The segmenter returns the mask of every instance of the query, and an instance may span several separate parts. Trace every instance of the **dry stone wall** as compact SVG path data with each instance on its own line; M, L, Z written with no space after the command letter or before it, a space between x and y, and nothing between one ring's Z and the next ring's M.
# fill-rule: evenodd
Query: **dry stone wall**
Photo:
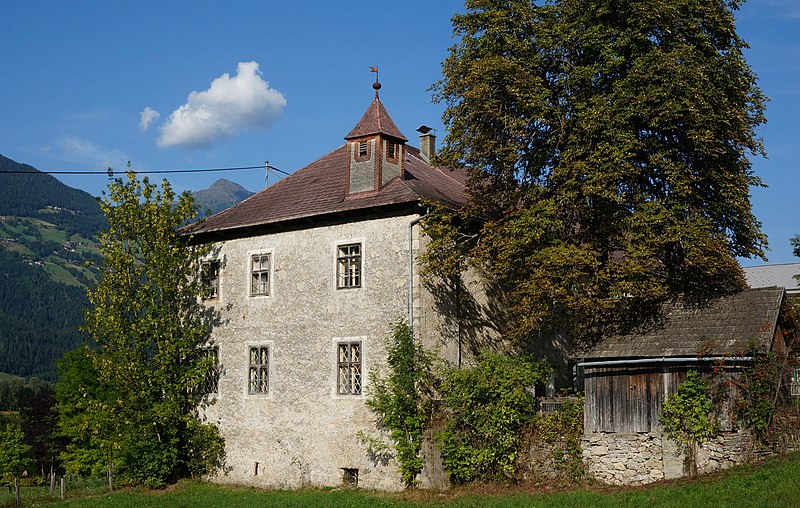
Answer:
M664 479L676 478L684 475L683 465L684 455L671 440L659 433L621 434L612 433L594 433L583 437L582 441L583 457L589 475L604 483L616 485L641 485ZM699 473L706 473L744 463L752 459L755 442L754 436L748 431L724 433L702 444L698 452L697 463Z

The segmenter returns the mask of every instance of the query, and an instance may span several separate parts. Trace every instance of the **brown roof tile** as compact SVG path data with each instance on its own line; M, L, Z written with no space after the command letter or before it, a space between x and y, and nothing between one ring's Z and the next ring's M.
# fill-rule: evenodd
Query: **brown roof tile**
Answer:
M409 141L395 125L377 96L376 96L364 114L361 119L345 138L346 140L378 134L384 134L403 141Z
M466 171L431 166L423 160L416 148L405 145L405 177L396 177L378 191L350 195L346 194L346 173L349 163L347 147L343 145L331 152L233 207L212 216L203 221L183 228L184 233L199 234L228 231L332 214L428 200L454 205L461 205L468 200L465 190Z
M784 297L784 288L763 288L747 290L715 299L706 306L698 307L678 302L669 303L662 307L662 319L657 323L641 327L631 332L606 338L594 347L584 358L649 358L695 356L702 351L705 355L716 356L736 354L745 350L754 341L763 351L770 348Z

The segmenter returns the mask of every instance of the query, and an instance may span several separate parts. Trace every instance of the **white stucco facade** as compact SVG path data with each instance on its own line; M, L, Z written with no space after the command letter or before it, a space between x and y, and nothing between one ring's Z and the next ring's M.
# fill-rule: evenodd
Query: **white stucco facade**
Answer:
M226 463L214 481L284 488L342 485L343 469L358 470L358 486L386 490L402 489L395 463L371 460L357 433L376 436L375 418L364 403L369 390L369 371L386 365L385 339L391 334L391 323L408 316L409 223L419 215L409 215L354 221L217 242L214 256L220 263L218 298L206 301L219 311L220 322L213 330L213 346L217 347L221 369L217 394L211 395L203 416L218 425L226 441ZM362 388L357 396L337 394L337 344L341 342L361 343ZM361 288L337 289L337 246L344 244L361 244ZM265 394L249 394L249 348L268 348L268 388ZM251 255L268 253L271 259L269 296L250 296ZM419 276L415 275L415 321L430 328L436 320L422 306L430 297L420 297ZM419 250L419 225L413 228L415 255ZM429 330L418 330L420 337L439 336Z

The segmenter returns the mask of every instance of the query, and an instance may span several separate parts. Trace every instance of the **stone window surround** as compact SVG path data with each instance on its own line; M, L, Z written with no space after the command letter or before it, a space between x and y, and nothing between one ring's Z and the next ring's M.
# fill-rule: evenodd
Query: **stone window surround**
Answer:
M248 250L245 262L247 267L245 269L247 276L246 290L248 299L260 299L271 298L273 295L273 284L275 269L275 260L274 249L258 249L249 251ZM267 294L252 294L252 258L256 255L269 255L269 260L268 283Z
M346 293L366 288L366 276L367 270L366 253L367 247L364 237L341 240L337 240L332 246L333 270L333 274L332 278L334 291L337 293ZM339 287L339 248L346 245L352 245L355 244L360 244L360 285L352 287Z
M245 358L244 365L244 380L243 384L244 396L249 399L272 399L274 391L274 346L273 341L260 341L256 342L249 342L245 344L243 353ZM268 348L267 382L268 382L266 393L250 393L250 348Z
M368 387L368 374L370 367L367 360L368 359L367 350L368 338L365 336L348 336L344 337L333 337L331 344L331 351L332 367L331 372L332 378L332 398L344 400L363 400ZM360 354L361 354L361 394L339 394L338 387L339 378L338 363L338 345L344 343L356 343L357 341L361 346Z

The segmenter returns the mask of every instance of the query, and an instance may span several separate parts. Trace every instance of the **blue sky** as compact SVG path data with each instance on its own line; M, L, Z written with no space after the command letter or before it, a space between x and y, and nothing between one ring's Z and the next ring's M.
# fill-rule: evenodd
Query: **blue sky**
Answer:
M450 17L463 6L456 0L255 2L141 1L133 2L87 1L8 2L0 14L0 54L4 69L0 82L0 154L46 171L124 169L128 161L138 170L209 168L271 165L290 173L338 147L373 98L371 65L380 67L381 99L400 130L417 146L415 129L423 123L436 128L442 139L441 105L432 104L429 86L440 78L441 64L453 42ZM800 110L800 0L749 0L739 13L739 32L752 46L746 55L770 101L767 124L761 131L770 158L753 160L755 171L770 187L753 190L753 205L771 244L770 263L796 262L787 239L800 231L791 204L800 198L800 183L794 174ZM223 176L255 192L265 186L264 170L168 176L177 190L202 189ZM106 186L106 176L61 176L61 181L96 195ZM762 262L743 260L745 266Z

